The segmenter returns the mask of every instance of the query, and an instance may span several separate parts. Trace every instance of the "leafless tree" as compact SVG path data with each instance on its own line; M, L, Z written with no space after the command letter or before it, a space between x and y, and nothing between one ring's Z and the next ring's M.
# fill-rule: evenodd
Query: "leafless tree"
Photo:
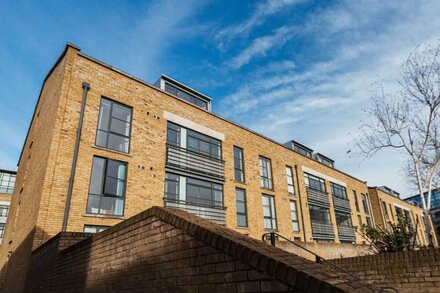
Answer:
M380 151L386 149L392 149L403 152L407 155L408 160L406 166L409 181L414 183L421 197L425 217L425 224L429 231L433 232L429 218L429 211L431 207L431 197L432 191L440 182L440 41L435 46L427 45L418 45L414 51L410 53L406 61L402 65L400 88L398 92L389 94L385 92L383 86L372 92L372 106L365 110L368 118L360 128L360 135L356 142L361 154L368 158L372 157Z

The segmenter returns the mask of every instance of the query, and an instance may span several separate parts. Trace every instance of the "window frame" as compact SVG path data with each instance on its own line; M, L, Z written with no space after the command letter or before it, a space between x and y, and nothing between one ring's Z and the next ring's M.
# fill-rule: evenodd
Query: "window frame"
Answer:
M274 190L273 175L272 168L271 159L268 158L260 155L259 158L259 162L260 182L260 187L264 189L270 190ZM269 176L265 177L263 175L263 169L267 170L267 175ZM264 186L265 179L269 183L269 187ZM265 161L266 165L265 167L264 164ZM267 166L268 162L269 166Z
M354 190L353 189L353 194L355 206L357 212L360 212L360 208L358 199L357 192Z
M85 224L83 229L83 233L98 233L102 232L111 227L112 226L98 225L91 225ZM102 230L94 232L87 232L85 231L87 227L93 228L100 229ZM105 228L103 229L101 228Z
M294 181L293 170L291 166L287 165L286 164L286 169L285 167L286 172L287 186L288 194L291 195L295 195L295 188ZM289 190L290 186L293 191L294 192L290 192ZM291 178L291 183L289 183L289 178ZM289 174L290 171L290 176Z
M341 185L330 181L330 187L332 195L333 196L344 199L348 200L347 195L346 187L345 187ZM343 196L337 195L335 191L338 190L342 191Z
M299 232L300 232L299 218L298 215L298 206L296 201L294 200L290 200L290 208L292 224L292 231L296 233ZM292 204L294 204L295 209L293 211L292 208ZM296 220L294 219L293 214L295 214ZM295 225L296 223L297 228L295 231Z
M277 223L276 209L275 204L275 200L274 196L267 194L262 194L262 198L263 216L263 226L265 230L274 230L276 231L278 226ZM269 199L269 207L270 215L268 218L264 213L264 207L265 207L263 198L265 198L265 197ZM269 228L266 227L266 219L270 219L271 227Z
M309 204L309 209L310 217L310 221L319 224L332 225L332 222L329 208L322 207L318 205ZM312 216L312 212L310 212L310 210L314 210L319 212L317 212L319 215L319 219L313 219ZM326 218L328 218L326 222L323 222L322 219L323 219L322 215L324 212L322 211L325 211L327 217L323 217Z
M86 203L86 214L91 215L101 215L111 217L123 217L125 213L126 193L127 188L128 166L128 162L122 161L94 155L92 159L92 164L90 176L88 195ZM108 160L121 163L125 165L124 189L123 196L106 195L104 191L107 174ZM103 194L95 194L90 192L91 188L93 171L94 161L95 158L104 159L105 161L105 165L103 169L103 172L101 180ZM100 212L101 208L101 201L103 197L122 198L122 214L106 214ZM100 197L99 204L98 213L88 212L90 197L91 195L96 197Z
M13 194L13 193L15 186L16 178L16 174L11 173L7 172L0 171L0 193L9 194ZM6 175L8 177L6 185L4 185L2 184L4 180L3 180Z
M361 194L361 198L363 206L364 212L366 215L370 215L370 208L368 202L368 198L366 194L362 193Z
M245 183L246 177L245 178L244 161L244 152L243 148L239 147L234 145L233 148L234 170L234 177L235 181L241 183ZM237 169L240 173L241 171L242 180L237 180L237 173L236 175ZM241 158L237 158L235 155L235 151L237 150L240 152L241 156ZM241 169L237 168L236 164L236 160L239 160Z
M95 138L95 145L102 148L112 151L119 152L125 154L130 154L133 123L133 107L114 100L104 96L101 96L98 115L97 124L95 132L96 133ZM111 131L111 124L113 116L112 115L113 107L114 103L119 105L130 109L130 119L129 123L130 127L128 136L118 133ZM109 120L107 125L108 129L107 131L99 129L99 119L101 112L102 100L108 100L111 104L109 112ZM128 143L127 152L111 148L108 146L110 133L117 136L123 137L128 139ZM98 131L106 133L107 137L106 138L106 146L98 145ZM124 122L128 122L117 118L116 119Z
M304 173L305 186L311 189L322 192L327 193L325 181L325 179L319 177L309 173L305 172ZM312 177L312 180L319 182L321 186L325 187L324 188L322 191L322 189L318 189L310 186L310 177ZM316 180L317 179L319 180Z
M1 212L0 214L0 217L8 217L9 213L10 206L8 205L1 204L0 207L0 211L6 210L4 211L6 211L5 214L4 216Z
M187 204L200 205L213 208L224 208L224 186L221 184L205 180L192 177L188 176L183 176L186 177L186 182L185 189L186 197L185 201ZM188 192L188 188L190 185L194 187L194 186L200 188L207 188L209 187L198 184L194 183L189 183L190 180L195 180L205 182L209 184L210 184L210 188L211 202L213 204L206 204L195 202L188 200L188 197L201 200L200 199L200 197L189 196L190 192ZM221 192L221 205L216 205L217 201L215 199L215 192L213 191L218 191L220 190ZM213 187L215 185L219 185L221 188L221 190ZM180 179L179 177L179 181L180 183Z
M242 228L248 228L247 206L247 203L246 190L241 188L237 188L235 189L236 193L236 209L237 223L237 227ZM237 191L239 191L243 192L243 201L239 200L244 204L244 212L239 212L238 209L238 203L239 201L237 195ZM240 216L244 217L245 221L245 225L243 226L239 225L238 217Z

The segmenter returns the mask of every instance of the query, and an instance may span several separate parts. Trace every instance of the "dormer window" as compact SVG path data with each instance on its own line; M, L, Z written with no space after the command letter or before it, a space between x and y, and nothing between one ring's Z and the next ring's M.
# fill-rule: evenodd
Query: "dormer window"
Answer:
M312 158L313 150L295 141L292 140L284 144L286 146L292 149L296 152L307 157Z
M154 85L167 92L172 95L184 100L201 108L210 111L211 109L211 98L202 94L187 86L167 76L162 75L159 80Z
M319 153L317 153L316 156L316 160L317 160L323 164L330 167L334 168L334 161L331 159Z

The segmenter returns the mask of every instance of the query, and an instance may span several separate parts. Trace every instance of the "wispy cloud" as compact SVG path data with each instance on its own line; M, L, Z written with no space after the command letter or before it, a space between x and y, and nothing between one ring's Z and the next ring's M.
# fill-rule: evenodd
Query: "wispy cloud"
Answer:
M236 70L244 65L249 63L252 59L258 56L264 56L271 48L282 46L286 42L294 35L295 29L291 27L280 27L271 34L266 36L259 37L253 40L251 44L240 52L237 56L233 57L230 61L227 62L228 66Z
M289 7L292 7L300 3L305 2L305 0L279 0L275 1L271 0L265 0L267 1L258 4L248 19L238 24L232 25L222 29L215 35L215 40L219 48L223 48L225 44L229 43L233 39L240 35L244 34L255 28L259 26L266 21L267 18Z

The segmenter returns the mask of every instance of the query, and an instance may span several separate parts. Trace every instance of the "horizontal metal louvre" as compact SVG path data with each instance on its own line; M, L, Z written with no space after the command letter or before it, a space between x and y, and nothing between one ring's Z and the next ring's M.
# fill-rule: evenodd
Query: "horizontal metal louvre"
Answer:
M340 211L347 212L351 212L351 210L349 202L347 199L340 198L340 197L333 196L334 209Z
M221 160L213 158L191 151L175 146L167 145L166 158L166 165L172 167L207 175L222 179L224 179L224 162Z
M165 198L164 201L164 207L175 208L183 210L219 224L222 225L226 225L225 217L225 212L224 208L219 208L200 205L197 205L183 201L172 200Z
M356 240L355 231L353 227L339 226L337 227L340 240L353 241L355 241Z
M315 189L307 188L308 202L314 204L325 207L330 207L329 198L327 193L326 192L320 191Z
M334 235L333 227L331 224L327 224L321 223L312 222L312 230L313 238L318 239L334 239L335 236Z

